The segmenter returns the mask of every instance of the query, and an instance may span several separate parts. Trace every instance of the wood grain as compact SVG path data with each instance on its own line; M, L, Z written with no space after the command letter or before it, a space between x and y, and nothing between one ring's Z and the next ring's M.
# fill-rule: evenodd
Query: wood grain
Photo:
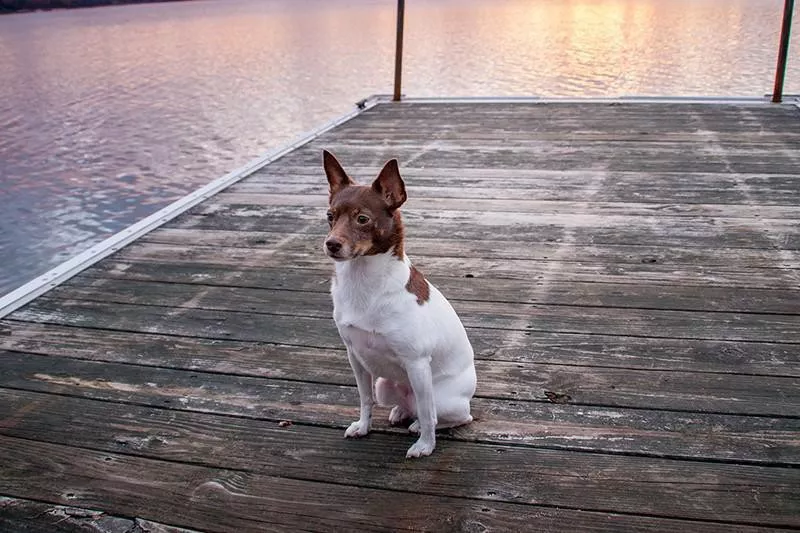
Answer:
M404 530L435 531L548 529L557 526L576 531L595 531L599 523L612 530L685 531L687 527L699 531L731 531L730 519L740 517L754 505L736 510L737 496L729 498L732 514L725 516L726 524L687 521L555 507L524 503L516 490L508 483L487 492L477 483L460 487L481 495L478 499L439 497L419 490L421 480L426 486L436 480L419 468L405 469L405 477L419 480L413 492L365 488L292 479L240 471L207 467L0 437L0 447L11 461L0 466L6 486L29 497L87 507L103 506L123 515L142 515L208 531L287 529L298 527L298 517L302 517L301 527L315 531L329 531L338 529L388 531ZM707 483L689 488L680 483L672 483L672 495L681 497L675 504L688 502L698 515ZM775 510L777 514L766 516L764 524L794 523L794 519L771 505L779 496L768 494L759 506L762 511L745 519L761 519L764 509ZM613 502L614 497L607 489L598 502L586 502L585 507ZM704 520L721 515L727 508L714 511L702 510ZM562 478L575 488L582 480L561 474ZM556 485L550 477L543 477L543 490ZM752 479L747 482L752 491L762 480ZM561 494L545 495L545 501L559 498ZM651 505L670 500L662 498L649 501ZM514 498L520 503L505 503L499 500ZM658 488L649 488L648 494L659 493ZM496 458L499 454L491 449L486 452ZM669 486L669 481L662 481L660 486Z
M776 218L710 218L693 216L677 217L602 215L588 210L580 215L568 214L552 215L518 211L481 213L472 211L437 210L427 211L405 209L403 213L409 235L433 239L444 236L466 240L499 240L544 242L561 242L566 239L568 243L630 245L654 243L665 246L718 246L744 248L771 248L775 238L785 250L797 250L800 246L800 230L792 220ZM328 230L324 218L326 204L314 207L294 206L212 206L196 208L172 222L169 227L226 230L267 230L275 232L292 233L313 230L321 234Z
M800 206L772 206L766 211L763 206L710 204L695 204L688 206L677 204L633 203L594 201L589 205L585 202L536 200L513 198L470 198L468 202L458 196L439 198L426 191L428 195L409 201L405 210L413 213L417 211L425 212L454 211L509 213L531 212L556 218L561 215L582 215L589 211L599 216L658 217L669 221L668 217L683 218L687 217L744 218L760 218L766 214L771 219L796 219L800 217ZM207 213L230 208L253 209L271 206L319 207L327 205L328 195L327 186L323 186L316 194L289 194L278 192L247 191L243 192L223 192L206 202L203 209L195 212ZM453 187L456 191L461 189Z
M671 289L668 298L663 287L638 290L638 285L622 284L611 286L595 283L540 283L526 289L526 284L506 279L491 279L491 287L486 287L487 278L478 279L437 276L429 280L453 302L457 302L459 312L468 316L472 313L488 314L499 304L507 305L506 310L527 309L526 304L538 304L554 306L618 308L646 310L707 311L747 314L800 314L800 291L785 291L754 289L727 290L722 288L705 290L701 299L695 291ZM327 286L319 283L319 273L297 270L294 284L289 287L263 288L227 283L216 285L213 277L203 284L190 284L174 281L152 281L110 278L78 277L54 290L51 295L67 299L82 299L112 302L256 311L272 314L290 314L331 317L332 305ZM267 306L267 300L275 302ZM692 315L701 318L704 314Z
M667 281L650 277L647 283L638 283L567 280L566 265L560 275L542 271L542 276L548 276L532 283L506 277L490 272L476 275L473 271L456 276L454 272L445 273L434 268L424 270L430 281L452 301L463 300L631 308L790 314L797 314L800 307L800 290L787 289L715 286L704 285L702 292L695 289L702 281L689 279L682 285L667 285ZM297 268L288 270L277 267L240 267L235 270L211 263L178 263L143 260L133 261L110 260L74 279L68 286L87 284L105 284L102 280L149 281L169 283L328 293L331 272L326 268ZM433 266L425 257L417 263ZM742 282L751 285L755 283L742 277ZM245 255L233 253L235 258ZM622 279L623 273L616 277Z
M470 441L520 444L572 450L585 450L692 459L736 460L744 463L793 464L798 463L798 422L796 418L667 411L647 410L643 401L634 409L613 406L583 405L571 397L564 403L550 403L543 394L539 401L526 400L524 395L502 398L479 396L473 402L475 423L455 431L455 438ZM357 393L348 375L343 354L316 375L307 374L295 381L293 374L265 379L265 368L256 368L248 374L218 374L197 369L181 370L103 362L60 360L23 354L9 354L6 359L15 364L15 369L0 378L0 387L13 389L164 408L276 421L289 420L300 423L331 426L344 430L358 413ZM383 409L375 421L375 428L386 431L388 410ZM552 388L553 392L568 396L564 389ZM327 384L321 380L330 373Z
M56 505L16 498L0 497L0 531L18 533L192 533L196 531L137 518L132 519L112 516L102 511L87 509L66 505Z
M40 354L100 360L117 360L134 363L278 377L295 376L299 379L313 372L317 358L342 358L343 345L321 348L270 343L258 340L250 341L150 333L91 328L79 328L49 323L5 321L0 324L8 333L0 337L0 349ZM564 365L662 371L704 372L708 373L800 377L800 365L796 345L628 337L538 332L534 335L520 335L508 338L500 346L496 331L470 327L468 333L478 360L519 363Z
M530 242L498 241L489 239L470 242L450 238L432 239L409 235L406 244L409 253L414 259L423 256L522 260L537 261L549 260L563 262L598 262L603 263L681 265L730 266L734 263L742 266L766 268L800 268L800 261L788 261L789 257L777 248L764 249L679 247L660 246L655 243L645 243L637 245L584 245L559 242ZM144 236L138 242L168 244L187 247L194 246L237 247L259 250L304 253L311 257L321 254L322 231L302 233L287 233L264 231L212 230L201 230L178 228L164 228ZM656 262L646 262L652 259Z
M491 168L450 168L439 165L423 168L406 167L401 161L401 171L410 193L409 205L421 198L459 198L520 199L551 201L591 201L676 204L673 209L694 210L694 204L731 205L742 206L742 213L753 207L753 201L762 209L780 205L795 205L799 194L796 189L797 174L753 173L738 174L729 171L713 173L693 172L611 171L607 169L542 170L535 167L513 169ZM326 190L324 175L318 162L305 166L272 165L228 189L229 192L256 192L286 194L318 194ZM367 183L377 175L380 166L361 166L356 162L347 169L358 182Z
M754 268L742 265L708 266L687 264L665 265L650 262L653 256L642 255L639 263L623 264L612 264L600 262L556 261L545 259L541 261L474 258L466 254L459 257L428 256L415 258L413 262L432 278L450 276L465 278L511 279L528 282L532 285L554 281L566 282L611 283L679 286L684 285L710 287L733 287L798 291L800 287L796 279L800 274L800 270L792 268ZM118 262L155 262L170 265L218 265L215 277L223 280L235 277L239 269L275 268L290 271L297 269L316 270L321 279L329 279L331 271L329 263L319 256L282 249L252 249L200 246L181 246L149 243L130 246L114 256Z
M216 307L209 297L207 307L201 307L200 301L215 289L198 288L181 294L183 306L166 305L109 303L82 299L65 299L41 298L16 315L21 320L89 327L94 323L98 327L188 335L192 328L200 327L196 332L199 336L326 347L339 346L338 334L325 308L309 304L305 313L302 304L287 303L286 315L276 306L270 314L259 313L258 303L240 305L236 302L218 303ZM503 345L505 339L521 334L532 335L538 331L565 333L751 342L775 342L800 345L800 315L774 315L618 309L612 315L602 308L586 307L526 305L521 304L461 301L453 304L466 327L495 330L496 345ZM295 299L323 300L320 294L296 293ZM241 323L241 334L235 331Z

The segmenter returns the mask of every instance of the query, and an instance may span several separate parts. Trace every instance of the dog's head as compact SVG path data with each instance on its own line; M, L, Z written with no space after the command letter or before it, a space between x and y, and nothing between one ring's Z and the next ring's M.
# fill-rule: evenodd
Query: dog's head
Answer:
M394 159L388 161L370 186L357 185L346 173L333 155L327 151L323 151L323 164L330 188L328 218L330 230L325 240L323 248L327 255L337 261L345 261L358 257L385 253L391 251L401 259L403 256L403 229L399 209L406 199L405 185L399 173L398 162Z

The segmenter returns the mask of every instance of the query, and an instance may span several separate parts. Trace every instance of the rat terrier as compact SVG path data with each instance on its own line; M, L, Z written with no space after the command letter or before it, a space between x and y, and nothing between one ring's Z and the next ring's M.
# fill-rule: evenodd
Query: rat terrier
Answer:
M358 186L346 173L333 155L324 150L323 162L330 188L328 218L330 230L324 242L324 251L336 264L331 288L336 326L346 347L349 361L354 372L360 399L360 418L347 428L345 437L362 437L369 433L373 403L392 408L388 419L392 425L415 418L409 429L420 437L406 453L409 458L430 455L435 447L435 429L453 427L471 422L470 404L476 385L473 350L460 319L448 301L411 263L403 250L404 232L399 208L406 200L405 186L395 159L388 161L370 186Z

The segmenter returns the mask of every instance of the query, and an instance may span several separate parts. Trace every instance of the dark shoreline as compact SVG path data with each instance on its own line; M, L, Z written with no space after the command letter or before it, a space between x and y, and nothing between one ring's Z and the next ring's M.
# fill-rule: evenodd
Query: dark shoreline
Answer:
M114 5L156 3L178 1L189 1L187 0L0 0L0 14L16 13L43 10L82 8Z

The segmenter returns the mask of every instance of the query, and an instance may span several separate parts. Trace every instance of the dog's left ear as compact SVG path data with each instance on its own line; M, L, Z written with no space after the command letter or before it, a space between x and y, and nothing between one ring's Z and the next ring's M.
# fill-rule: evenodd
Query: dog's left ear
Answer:
M406 201L407 197L404 183L400 175L397 159L390 159L384 166L371 186L373 190L377 192L384 199L388 206L390 211L394 211L398 208Z

